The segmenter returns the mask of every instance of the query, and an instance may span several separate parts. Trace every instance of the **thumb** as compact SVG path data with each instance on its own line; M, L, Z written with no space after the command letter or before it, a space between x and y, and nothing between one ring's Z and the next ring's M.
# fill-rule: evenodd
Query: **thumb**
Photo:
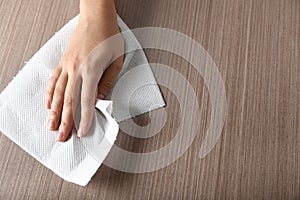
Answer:
M120 57L113 62L111 64L104 72L99 82L98 87L98 98L101 99L105 99L108 94L113 86L116 80L116 79L122 68L123 62L123 57Z

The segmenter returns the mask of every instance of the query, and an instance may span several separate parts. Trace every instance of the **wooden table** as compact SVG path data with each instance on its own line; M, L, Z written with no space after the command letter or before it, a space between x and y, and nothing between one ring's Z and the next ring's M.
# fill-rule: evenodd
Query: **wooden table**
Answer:
M118 13L130 28L150 26L170 28L190 36L202 45L213 58L225 83L228 109L225 125L221 136L211 153L203 159L197 158L208 125L211 108L209 94L202 78L189 63L178 56L164 51L145 50L150 62L162 63L171 66L183 75L189 82L196 92L202 117L197 135L189 149L177 160L170 165L157 171L139 174L122 172L105 166L100 168L87 187L81 187L64 181L42 165L2 134L0 136L0 199L216 199L300 199L300 193L300 64L300 0L295 0L137 0L116 1ZM79 12L78 1L48 0L0 0L0 7L0 91L2 91L29 59L54 33ZM161 87L167 105L165 109L169 116L163 129L156 135L147 139L134 138L121 131L118 137L117 145L132 152L150 152L161 148L169 143L176 134L176 130L182 119L177 99L167 87ZM145 125L152 122L146 114L135 119L136 124Z

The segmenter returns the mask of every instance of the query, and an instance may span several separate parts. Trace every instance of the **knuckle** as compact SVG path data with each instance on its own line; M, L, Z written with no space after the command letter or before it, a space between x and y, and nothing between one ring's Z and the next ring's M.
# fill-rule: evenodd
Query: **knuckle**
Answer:
M55 117L59 116L58 115L58 113L56 111L52 110L50 112L50 116Z
M60 98L63 97L64 93L64 91L60 86L56 86L55 89L54 93L56 94L54 95Z
M104 90L108 91L112 88L113 84L112 82L107 81L102 83L101 82L100 88L104 89Z
M54 80L58 79L59 76L61 72L62 68L59 64L54 70L53 73L52 73L50 78L52 78Z
M81 100L81 105L85 107L90 106L91 98L87 97L82 97Z
M67 122L63 121L65 120L63 118L60 125L60 127L66 127L67 126Z
M67 65L68 67L69 74L70 73L74 74L78 71L79 61L75 60L75 61Z
M50 78L50 82L56 82L58 78L58 76L54 74L52 74Z
M72 123L69 121L67 120L69 119L62 119L60 126L61 127L65 129L69 129L71 127Z
M66 94L64 98L64 105L68 107L72 106L73 101L73 97L70 95Z
M83 68L83 75L87 76L88 77L94 78L96 75L96 70L94 66L96 65L92 63L86 63L84 67Z

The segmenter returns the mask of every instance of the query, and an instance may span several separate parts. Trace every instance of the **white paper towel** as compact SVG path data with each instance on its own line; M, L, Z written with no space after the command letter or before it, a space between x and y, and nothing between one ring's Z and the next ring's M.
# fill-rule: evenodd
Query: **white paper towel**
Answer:
M116 138L118 131L118 125L115 121L121 121L157 108L164 106L165 104L146 58L142 50L140 50L126 54L124 64L116 83L121 79L123 89L113 93L111 101L98 101L95 110L95 117L91 128L87 137L81 138L76 137L76 132L75 127L72 131L72 136L67 142L63 143L56 142L54 132L47 129L46 120L49 112L44 107L44 100L46 88L49 78L53 70L58 64L62 56L68 42L74 30L78 20L78 15L68 23L47 42L30 60L0 95L0 131L43 164L61 177L66 180L83 186L88 183L103 161L108 153ZM134 46L141 47L132 33L125 36L125 49ZM138 70L132 70L132 74L135 78L134 81L121 78L125 73L138 66ZM118 16L118 23L122 31L128 30L128 28ZM130 102L122 101L123 97L129 94L133 94ZM114 107L112 112L112 101ZM110 100L111 94L108 97ZM130 112L127 111L131 108ZM113 114L114 118L110 115Z

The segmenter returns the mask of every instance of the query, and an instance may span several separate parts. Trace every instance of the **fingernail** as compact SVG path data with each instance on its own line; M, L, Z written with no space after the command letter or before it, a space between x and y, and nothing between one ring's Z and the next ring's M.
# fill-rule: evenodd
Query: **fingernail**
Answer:
M77 135L79 137L83 137L83 130L81 126L78 130Z
M61 141L63 138L63 132L61 131L59 131L56 136L56 140L59 141Z
M55 128L55 124L54 120L50 120L48 123L48 126L49 130L53 130Z
M100 93L98 96L99 99L104 100L105 98L105 96L104 95Z

